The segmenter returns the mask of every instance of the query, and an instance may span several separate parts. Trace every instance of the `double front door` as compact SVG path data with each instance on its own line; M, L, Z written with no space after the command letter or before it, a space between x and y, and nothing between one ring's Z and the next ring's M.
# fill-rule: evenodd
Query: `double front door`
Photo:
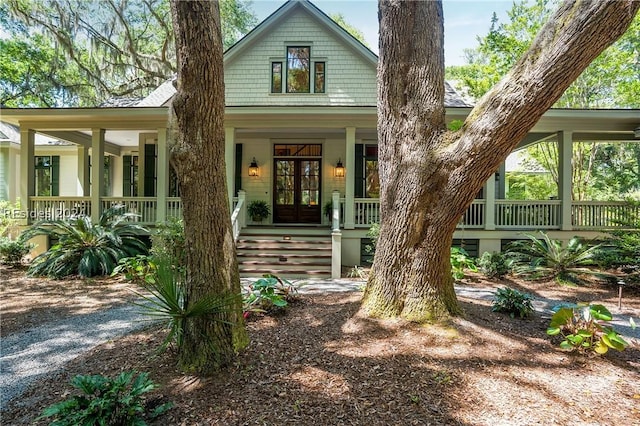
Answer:
M286 158L276 159L274 161L274 223L321 223L320 195L321 177L321 159Z

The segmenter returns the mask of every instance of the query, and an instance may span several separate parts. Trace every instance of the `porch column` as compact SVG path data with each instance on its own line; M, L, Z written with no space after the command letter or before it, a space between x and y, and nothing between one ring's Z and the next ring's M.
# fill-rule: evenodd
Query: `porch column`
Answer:
M484 217L484 230L495 230L495 208L496 180L499 176L495 173L490 176L490 177L485 184L484 189L485 198Z
M94 128L92 131L92 156L91 179L91 218L94 223L97 223L101 214L101 201L100 201L103 188L104 165L103 156L104 158L105 140L105 129Z
M561 230L572 230L572 153L573 149L572 144L572 132L568 131L560 131L557 136L558 148L558 156L559 198L561 201L561 210L560 214L561 224Z
M144 197L145 193L145 167L146 159L145 150L146 140L149 134L139 133L138 154L138 181L137 185L138 191L138 197Z
M20 189L19 193L21 208L21 210L27 213L25 224L28 223L29 201L29 197L35 195L35 162L34 158L35 132L31 129L20 129Z
M80 145L77 148L77 194L80 196L90 196L90 184L89 151L88 147Z
M354 205L355 185L355 139L356 127L346 127L346 155L345 160L346 166L345 187L345 208L344 229L354 229L355 227Z
M167 199L169 184L169 156L167 142L167 128L158 128L157 143L157 168L156 209L156 222L162 223L166 221Z
M235 128L231 127L225 127L225 161L226 183L228 194L230 211L233 211L234 183L234 159L235 137Z

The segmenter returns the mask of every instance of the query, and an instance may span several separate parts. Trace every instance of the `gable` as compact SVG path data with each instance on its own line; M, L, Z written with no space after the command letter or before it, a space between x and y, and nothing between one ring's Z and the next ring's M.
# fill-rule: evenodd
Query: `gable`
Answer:
M296 5L281 15L256 37L249 41L239 52L233 51L233 55L225 62L226 106L294 106L332 105L376 106L376 75L375 62L369 60L337 33L328 28L327 24L303 7ZM282 62L283 69L283 85L286 77L286 63L287 47L308 46L310 50L310 59L312 63L321 62L325 63L325 93L286 93L286 87L279 93L271 93L271 79L272 63ZM311 78L313 81L313 67L311 67Z

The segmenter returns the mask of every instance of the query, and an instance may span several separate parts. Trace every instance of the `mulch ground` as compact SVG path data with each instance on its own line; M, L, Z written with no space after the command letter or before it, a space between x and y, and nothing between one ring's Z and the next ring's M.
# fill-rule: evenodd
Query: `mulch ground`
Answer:
M603 357L572 354L561 351L545 333L549 319L536 315L526 321L491 312L489 301L459 298L466 315L443 324L423 326L401 321L379 321L358 316L360 293L303 296L281 316L255 316L247 323L251 342L232 367L206 380L181 374L176 368L176 356L171 350L154 357L154 352L164 337L164 330L152 328L109 342L70 362L64 370L34 385L2 413L2 424L31 424L43 408L75 393L67 383L75 374L102 374L111 376L126 370L147 371L160 386L150 397L150 404L171 400L176 406L153 423L160 425L541 425L640 425L640 349L637 344L622 352L611 352ZM617 289L595 284L581 288L559 287L553 283L536 283L511 280L492 282L476 277L463 285L493 288L504 286L519 287L544 298L602 302L617 315L640 317L640 293L628 289L620 312L616 310ZM19 296L36 283L17 277L3 287L2 320L4 329L7 290L15 312ZM64 294L65 282L43 280L36 285L54 286ZM110 293L123 283L109 282L101 284L106 298ZM85 295L76 293L52 300L68 300ZM57 309L51 302L52 316L70 311ZM29 306L25 306L20 318L28 318Z

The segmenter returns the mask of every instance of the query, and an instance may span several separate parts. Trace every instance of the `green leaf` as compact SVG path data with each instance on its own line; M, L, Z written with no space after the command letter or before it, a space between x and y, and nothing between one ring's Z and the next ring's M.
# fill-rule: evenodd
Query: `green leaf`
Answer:
M574 348L574 347L568 340L564 340L559 345L561 349L568 350L573 350Z
M600 341L595 345L594 350L595 352L601 355L602 355L608 352L608 347Z
M596 304L598 305L590 305L589 310L592 316L597 319L605 321L611 321L613 317L610 311L607 309L602 305Z
M561 330L559 327L549 327L546 332L548 335L552 335L551 336L560 334Z

